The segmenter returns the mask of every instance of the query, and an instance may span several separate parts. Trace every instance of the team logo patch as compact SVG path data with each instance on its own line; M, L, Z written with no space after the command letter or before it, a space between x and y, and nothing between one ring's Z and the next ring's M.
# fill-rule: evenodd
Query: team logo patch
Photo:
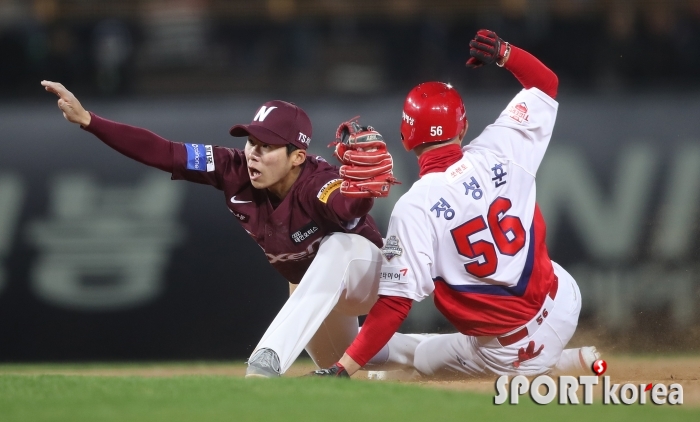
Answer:
M388 261L397 256L401 256L403 251L403 250L400 246L400 241L397 236L393 235L386 239L384 247L382 249L382 253Z
M342 183L342 179L333 179L325 184L319 191L317 197L321 202L325 204L328 200L331 194L336 190L340 188Z
M523 123L525 121L529 121L528 107L525 102L521 102L516 104L508 109L509 117L519 123Z
M215 166L213 154L213 148L211 145L197 144L185 144L187 155L186 169L190 170L211 172L215 170Z
M291 240L296 244L300 244L309 238L320 229L315 222L312 221L297 231L290 235Z

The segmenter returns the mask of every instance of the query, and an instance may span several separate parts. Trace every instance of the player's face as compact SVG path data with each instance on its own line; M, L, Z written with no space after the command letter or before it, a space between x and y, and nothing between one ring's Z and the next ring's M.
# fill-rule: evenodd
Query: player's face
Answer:
M274 145L266 144L250 136L246 144L244 151L248 166L248 171L251 182L254 188L276 190L277 185L285 185L293 166L292 160L287 156L287 150L285 145Z

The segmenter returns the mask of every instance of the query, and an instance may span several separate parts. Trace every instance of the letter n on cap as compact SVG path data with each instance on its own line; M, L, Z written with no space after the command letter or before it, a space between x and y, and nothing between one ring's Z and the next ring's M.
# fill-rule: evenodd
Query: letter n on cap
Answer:
M263 122L268 115L269 115L271 111L278 107L272 106L268 108L266 106L262 106L255 116L253 120L254 121L256 121Z

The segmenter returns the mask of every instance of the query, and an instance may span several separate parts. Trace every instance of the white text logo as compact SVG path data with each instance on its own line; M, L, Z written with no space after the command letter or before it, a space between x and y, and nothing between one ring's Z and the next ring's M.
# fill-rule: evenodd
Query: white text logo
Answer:
M300 132L299 133L298 141L299 141L308 146L311 140L311 138L304 134Z
M269 115L271 111L277 108L275 106L267 108L266 106L262 106L255 116L253 120L254 121L256 121L263 122L268 115Z
M538 404L549 404L558 397L557 404L579 404L577 392L581 384L583 388L583 404L593 404L593 386L599 384L599 377L595 376L560 376L557 384L552 377L544 375L538 376L530 383L527 377L520 375L513 378L508 389L509 380L507 376L499 376L496 382L496 390L497 394L494 398L494 402L497 406L507 402L510 394L509 404L518 404L520 395L528 393L533 401ZM603 404L646 404L648 396L652 403L657 405L668 404L672 405L683 404L683 388L681 384L675 383L668 386L659 383L655 384L612 384L609 376L603 376L602 390ZM541 389L544 385L546 393L542 394Z

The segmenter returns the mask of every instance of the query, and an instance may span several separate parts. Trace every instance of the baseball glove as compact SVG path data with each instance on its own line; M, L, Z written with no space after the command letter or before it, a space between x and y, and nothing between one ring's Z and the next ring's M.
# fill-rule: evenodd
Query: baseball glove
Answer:
M336 140L328 146L335 146L334 156L343 164L340 168L340 176L343 180L340 193L348 197L362 198L385 197L389 195L391 186L400 183L392 176L393 160L387 149L382 136L370 126L361 127L357 121L358 116L339 125L336 134Z

